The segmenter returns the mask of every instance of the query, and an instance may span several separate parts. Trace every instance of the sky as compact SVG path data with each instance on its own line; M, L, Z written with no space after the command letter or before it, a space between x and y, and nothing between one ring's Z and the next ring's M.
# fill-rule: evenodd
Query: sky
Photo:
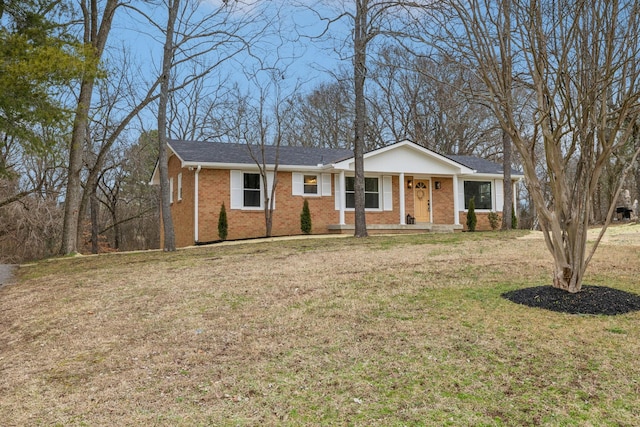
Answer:
M249 4L236 2L233 7L232 19L254 21L241 30L253 38L250 45L253 57L246 52L223 64L219 68L222 73L228 73L241 83L245 78L240 71L244 69L269 68L276 68L282 72L284 78L304 82L306 86L313 86L315 82L331 80L331 72L342 66L350 67L348 42L350 38L349 22L346 18L332 25L327 37L320 39L314 38L323 32L325 25L316 13L304 5L292 6L290 1L278 0L271 0L266 3L272 5L265 9L263 1L253 1ZM132 10L120 10L110 37L111 50L116 56L120 53L114 48L125 46L131 49L135 62L142 65L144 72L151 76L157 75L161 64L163 36L159 30L148 24L147 20ZM206 13L210 13L220 6L221 0L207 0L200 3L194 21ZM164 11L160 8L144 11L163 25L166 21ZM339 11L326 8L318 13L328 16L335 16ZM341 45L345 58L341 58L335 47ZM267 34L262 30L266 20L270 21L266 27ZM262 35L255 37L260 30ZM258 64L258 57L262 63Z

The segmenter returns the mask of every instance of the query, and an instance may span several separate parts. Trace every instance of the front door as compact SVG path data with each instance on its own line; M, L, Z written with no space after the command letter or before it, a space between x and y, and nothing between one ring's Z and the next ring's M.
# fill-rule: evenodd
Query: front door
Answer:
M429 180L419 180L415 182L414 191L415 215L416 222L430 222L430 210L429 187Z

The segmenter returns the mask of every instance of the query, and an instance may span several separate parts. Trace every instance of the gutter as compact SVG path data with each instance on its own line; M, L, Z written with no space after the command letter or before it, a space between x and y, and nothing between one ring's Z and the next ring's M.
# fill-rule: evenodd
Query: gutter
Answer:
M197 244L199 240L199 232L198 234L199 226L199 195L198 197L199 191L199 173L201 169L201 165L197 165L195 172L194 179L194 242Z

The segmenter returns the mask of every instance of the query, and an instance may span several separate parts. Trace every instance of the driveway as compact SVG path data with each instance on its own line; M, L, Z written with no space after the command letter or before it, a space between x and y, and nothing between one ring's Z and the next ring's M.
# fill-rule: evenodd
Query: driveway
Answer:
M0 264L0 286L10 283L13 281L13 270L17 267L14 265L4 264Z

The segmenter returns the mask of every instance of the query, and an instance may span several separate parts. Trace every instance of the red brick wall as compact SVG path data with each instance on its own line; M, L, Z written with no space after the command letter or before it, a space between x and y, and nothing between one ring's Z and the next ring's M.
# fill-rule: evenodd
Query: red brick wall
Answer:
M433 224L454 224L454 212L453 179L449 178L432 177L431 181L433 216ZM437 181L441 183L441 189L435 189L435 182Z
M488 219L488 212L480 212L476 211L476 216L477 220L476 227L476 231L490 231L491 229L490 223ZM460 222L463 226L463 230L468 230L466 223L467 217L467 212L463 211L460 211ZM498 212L498 213L502 219L502 212Z
M194 244L194 200L193 196L194 192L194 171L180 168L180 161L176 156L172 156L169 160L169 177L173 179L173 202L171 206L172 217L176 239L176 247L182 247ZM178 201L178 174L182 172L182 200Z
M219 239L217 228L220 208L224 201L227 213L229 240L265 236L265 219L263 210L243 210L230 208L230 170L202 169L199 173L199 193L198 242L214 241ZM272 236L301 234L300 225L300 215L305 197L308 201L312 218L312 234L328 233L327 225L339 223L339 211L335 210L335 181L333 175L331 181L332 195L320 197L292 196L292 172L279 172L276 193L276 207L274 213L272 231ZM194 219L194 190L195 170L180 169L180 161L173 155L169 160L169 174L174 180L174 200L172 210L177 246L182 247L195 244ZM433 218L435 224L453 224L453 180L449 178L441 178L431 177ZM393 211L367 211L367 224L400 224L399 212L400 206L398 185L400 176L392 176L393 194ZM413 192L406 188L406 181L415 177L405 175L405 213L413 213L414 202ZM478 214L478 230L490 229L486 214ZM178 182L177 175L182 171L183 201L177 201ZM346 211L344 221L348 224L354 224L354 211ZM465 223L466 215L462 211L460 217L461 224ZM441 189L435 190L435 181L441 182Z
M266 231L264 210L246 210L230 208L230 171L203 169L200 173L200 192L199 241L205 242L219 239L217 229L219 213L223 201L227 212L228 226L228 240L264 236ZM272 236L301 234L300 225L300 215L305 197L308 201L312 219L312 233L327 233L327 225L337 223L339 219L339 213L335 209L333 196L315 197L292 195L292 174L288 172L278 172L278 180L275 199L275 209L273 215Z

